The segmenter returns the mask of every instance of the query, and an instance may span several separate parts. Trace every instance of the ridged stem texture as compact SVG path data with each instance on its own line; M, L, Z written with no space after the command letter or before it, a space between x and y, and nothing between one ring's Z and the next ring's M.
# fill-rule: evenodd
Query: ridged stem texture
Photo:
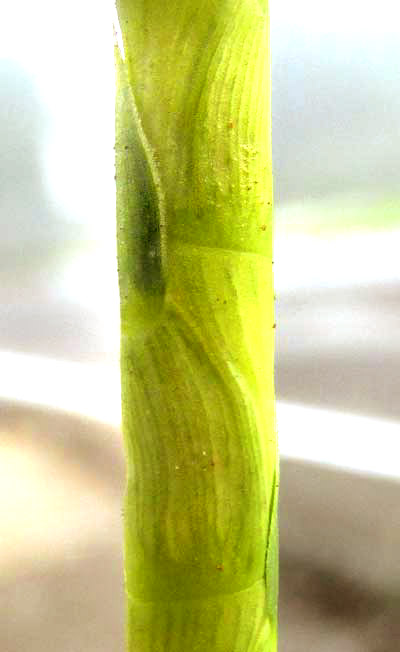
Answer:
M127 652L276 652L277 554L276 504L278 483L273 380L274 320L272 266L272 198L268 0L116 0L123 47L117 48L116 163L119 272L121 307L121 360L123 427L127 465L125 508L125 576L127 600Z

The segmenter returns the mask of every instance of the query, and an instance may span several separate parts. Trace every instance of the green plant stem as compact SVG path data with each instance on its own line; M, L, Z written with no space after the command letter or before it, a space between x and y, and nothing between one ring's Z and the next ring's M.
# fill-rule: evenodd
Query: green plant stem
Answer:
M125 503L125 569L128 610L127 635L129 652L276 652L277 555L277 465L273 380L274 324L272 266L272 185L270 132L269 44L267 0L118 0L117 6L125 54L117 50L116 159L119 275L121 303L121 363L123 426L127 464L127 485Z

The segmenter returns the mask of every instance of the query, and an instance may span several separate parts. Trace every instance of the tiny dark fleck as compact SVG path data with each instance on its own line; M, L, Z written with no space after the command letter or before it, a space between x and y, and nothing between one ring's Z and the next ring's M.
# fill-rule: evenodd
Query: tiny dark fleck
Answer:
M260 227L262 231L266 231L267 227L264 223L263 225L260 226L262 227Z

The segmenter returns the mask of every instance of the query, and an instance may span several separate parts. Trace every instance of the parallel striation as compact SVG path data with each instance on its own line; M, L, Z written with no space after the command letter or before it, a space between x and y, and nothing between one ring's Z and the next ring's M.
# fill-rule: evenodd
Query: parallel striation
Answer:
M127 486L125 504L125 553L129 652L276 652L276 496L277 474L273 373L274 324L272 266L272 184L271 177L268 18L263 0L173 1L166 6L161 0L121 0L117 3L126 59L116 52L118 76L116 161L121 312L121 356L123 427L127 457Z

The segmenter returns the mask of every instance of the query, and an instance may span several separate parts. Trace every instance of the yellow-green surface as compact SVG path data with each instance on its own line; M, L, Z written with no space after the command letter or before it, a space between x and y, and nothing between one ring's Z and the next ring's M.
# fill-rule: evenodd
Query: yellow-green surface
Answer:
M125 55L117 52L117 138L116 145L119 269L121 302L121 352L123 427L127 457L127 486L125 508L125 554L128 652L276 652L277 549L276 514L277 463L274 412L273 360L274 330L272 267L272 189L270 132L269 43L267 2L263 0L170 0L118 0L117 5Z

